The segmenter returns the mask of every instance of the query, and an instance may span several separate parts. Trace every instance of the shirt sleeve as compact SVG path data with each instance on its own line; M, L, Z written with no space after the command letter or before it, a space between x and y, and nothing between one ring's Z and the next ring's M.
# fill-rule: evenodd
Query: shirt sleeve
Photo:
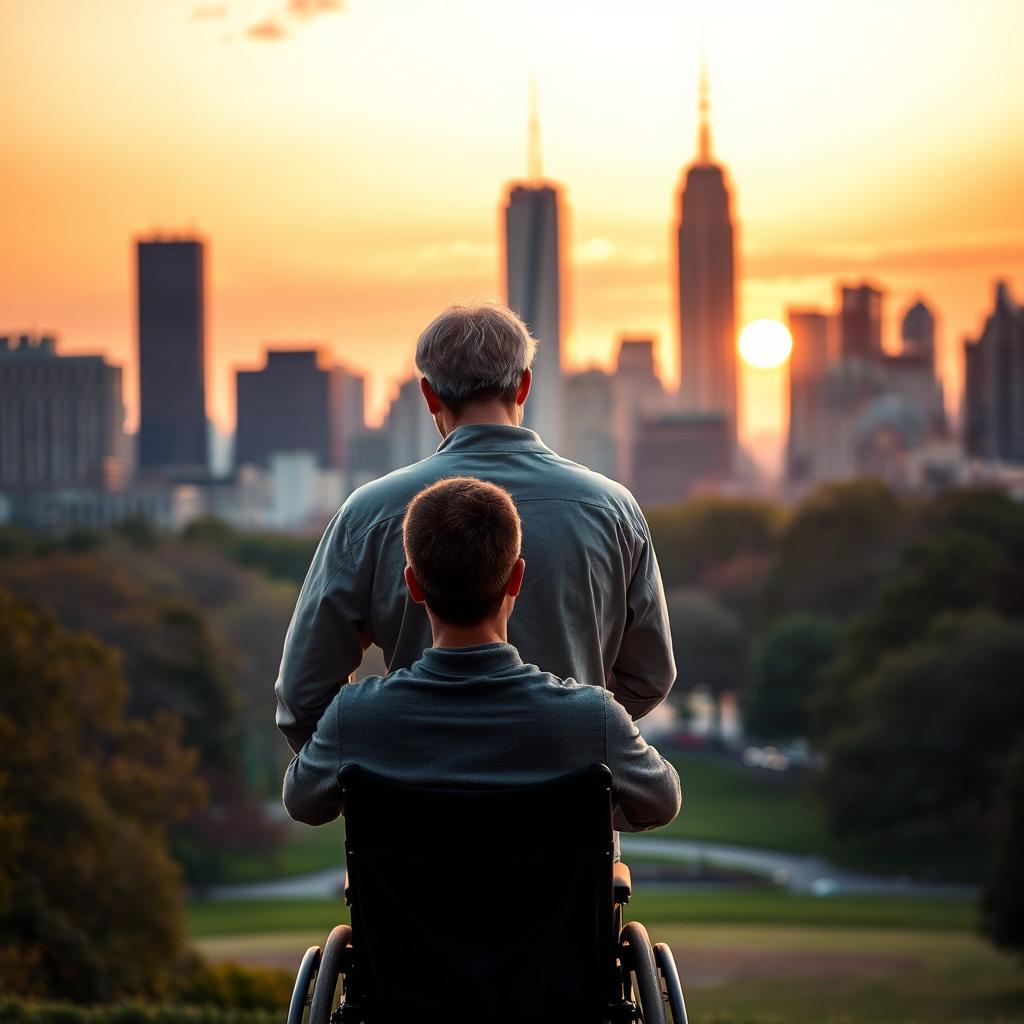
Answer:
M318 547L300 592L286 636L275 691L277 702L276 723L296 753L312 735L321 716L341 686L362 661L364 647L361 638L365 629L365 595L369 588L351 554L346 533L343 507L329 524Z
M628 588L626 626L617 656L611 670L608 687L634 720L642 717L663 701L671 689L676 677L676 672L667 607L660 572L648 528L641 512L636 509L642 525L639 557Z
M342 791L338 781L340 742L340 693L321 718L312 736L293 757L285 773L282 797L285 809L294 820L311 825L324 824L337 818L343 811Z
M605 694L606 762L613 776L614 809L613 820L615 828L620 831L633 832L648 830L666 824L676 817L681 807L681 792L679 778L675 768L644 740L635 724L623 708Z

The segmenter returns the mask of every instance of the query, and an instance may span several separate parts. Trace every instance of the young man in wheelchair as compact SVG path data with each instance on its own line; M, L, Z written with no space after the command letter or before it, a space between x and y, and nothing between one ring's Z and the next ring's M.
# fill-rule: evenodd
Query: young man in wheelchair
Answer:
M344 812L339 770L351 764L410 784L481 787L537 783L598 762L607 765L612 774L615 829L637 832L667 824L679 811L681 797L677 771L644 740L628 714L598 680L562 680L524 662L507 640L507 625L527 567L520 556L521 532L519 517L509 493L497 486L468 476L441 480L415 495L404 517L405 581L413 600L426 606L434 644L409 668L341 687L310 738L288 766L284 784L283 801L293 819L314 825L331 821ZM543 565L530 567L530 572L545 573Z

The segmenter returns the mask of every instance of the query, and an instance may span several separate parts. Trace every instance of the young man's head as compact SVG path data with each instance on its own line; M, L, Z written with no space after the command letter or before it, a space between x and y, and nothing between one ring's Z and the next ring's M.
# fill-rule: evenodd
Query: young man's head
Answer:
M501 635L521 585L525 564L520 556L522 527L510 494L500 487L471 477L456 477L440 481L424 489L411 500L404 519L403 534L406 562L405 579L415 601L425 603L436 637L440 626L463 630L491 626Z
M445 436L466 416L490 418L496 413L516 424L521 423L523 406L530 388L533 362L537 345L523 321L505 305L489 302L475 305L451 305L433 320L419 336L416 351L416 365L422 375L421 390L441 434Z

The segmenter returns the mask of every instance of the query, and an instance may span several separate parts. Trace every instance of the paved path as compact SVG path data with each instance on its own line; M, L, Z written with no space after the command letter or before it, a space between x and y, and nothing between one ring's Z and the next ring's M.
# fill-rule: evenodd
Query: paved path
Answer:
M621 842L623 858L628 863L631 854L654 856L660 861L688 863L699 860L725 868L742 870L770 878L776 884L796 893L811 893L823 896L836 894L913 895L958 895L975 893L972 887L918 883L908 878L882 877L846 871L819 857L719 843L692 841L654 836L623 836ZM213 887L204 894L214 900L303 899L332 897L340 894L345 868L339 867L294 877L257 883Z

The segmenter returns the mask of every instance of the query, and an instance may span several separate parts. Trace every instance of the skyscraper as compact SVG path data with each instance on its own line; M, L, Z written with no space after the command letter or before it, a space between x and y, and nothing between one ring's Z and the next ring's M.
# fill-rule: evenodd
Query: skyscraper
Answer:
M734 234L724 168L712 161L706 74L702 73L700 92L700 127L697 159L687 169L679 203L678 252L678 284L681 392L683 409L725 413L731 434L735 438L737 405L736 370Z
M157 238L137 240L137 313L140 387L140 422L138 440L138 462L141 472L156 472L170 476L205 475L208 466L205 403L205 291L204 242L193 238Z
M829 361L829 316L819 311L790 309L788 313L789 328L793 344L789 368L790 390L790 416L786 462L787 478L794 483L812 479L824 470L820 463L822 419L822 391Z
M980 459L1024 464L1024 310L1016 306L1004 281L996 286L995 306L978 340L965 342L966 373L964 403L965 446L969 454Z
M841 286L840 335L841 357L846 360L857 359L868 361L880 358L882 354L882 292L866 283L856 286Z
M935 353L935 318L928 306L919 299L906 313L903 319L901 332L903 354L917 357L933 362Z
M563 442L563 385L561 361L560 193L558 187L542 179L538 128L535 105L530 120L529 182L514 183L510 188L505 209L505 240L507 304L523 319L538 342L532 391L526 405L525 424L538 432L546 443L557 450Z

